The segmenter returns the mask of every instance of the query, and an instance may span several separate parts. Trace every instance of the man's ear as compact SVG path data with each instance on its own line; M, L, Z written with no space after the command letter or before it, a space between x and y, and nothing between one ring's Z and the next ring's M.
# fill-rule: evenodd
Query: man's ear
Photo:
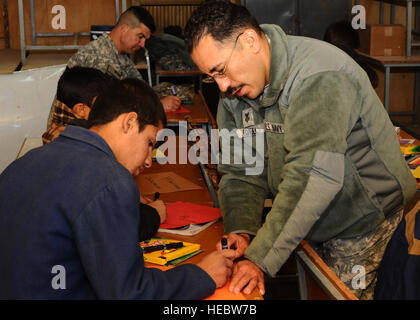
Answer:
M241 42L242 45L250 49L253 53L257 53L259 52L261 47L260 38L259 34L253 29L249 29L245 30L243 35L243 39Z
M76 103L78 104L74 105L72 109L75 113L79 119L83 119L87 120L91 109L90 107L83 103Z
M137 120L138 115L134 112L130 112L121 115L122 117L122 129L124 133L128 133L131 130L138 127L136 126Z
M119 27L119 28L121 32L121 33L125 33L126 31L130 29L129 25L125 23L123 25L122 23Z

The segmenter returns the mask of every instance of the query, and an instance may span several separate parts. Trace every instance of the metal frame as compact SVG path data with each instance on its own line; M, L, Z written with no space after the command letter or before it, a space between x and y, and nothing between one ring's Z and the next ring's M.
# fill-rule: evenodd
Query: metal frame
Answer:
M299 282L299 286L300 296L301 300L308 300L307 288L306 279L306 271L310 273L323 290L330 298L338 300L345 300L345 298L334 286L325 276L311 260L307 254L302 250L298 250L295 255L296 259L298 276Z
M388 63L379 61L374 58L370 57L369 61L385 69L384 88L384 106L386 110L390 116L413 116L413 122L415 122L417 118L418 114L419 94L419 90L418 90L420 83L420 70L415 71L414 96L414 100L413 111L395 112L389 112L390 82L390 78L391 68L395 67L404 68L420 68L420 62L414 63Z
M23 0L18 0L19 21L20 35L21 61L22 65L26 63L26 52L30 50L76 50L83 46L77 44L78 36L89 36L91 33L37 33L35 23L35 11L34 0L30 0L30 12L32 31L32 45L26 45L25 38L24 15ZM36 45L36 41L37 37L56 37L59 36L75 36L74 45ZM120 15L119 6L120 2L119 0L115 0L116 12L116 22ZM126 11L127 5L126 0L121 0L122 11Z
M386 110L390 116L395 115L410 115L414 116L414 122L417 118L418 110L418 94L419 96L418 89L419 82L418 80L420 73L418 70L415 75L414 94L414 102L413 111L399 112L389 112L389 107L390 85L390 69L393 67L411 67L418 68L420 67L420 63L402 64L395 63L391 64L384 63L381 65L385 68L384 97L384 106Z

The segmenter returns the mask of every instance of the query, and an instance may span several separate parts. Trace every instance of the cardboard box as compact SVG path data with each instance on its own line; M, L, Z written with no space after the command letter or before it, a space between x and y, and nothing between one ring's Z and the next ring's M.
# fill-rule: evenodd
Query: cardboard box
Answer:
M405 26L393 24L394 25L378 24L373 25L367 25L365 29L359 30L360 44L360 51L361 51L372 56L406 56L405 48L406 49L405 43L406 39Z

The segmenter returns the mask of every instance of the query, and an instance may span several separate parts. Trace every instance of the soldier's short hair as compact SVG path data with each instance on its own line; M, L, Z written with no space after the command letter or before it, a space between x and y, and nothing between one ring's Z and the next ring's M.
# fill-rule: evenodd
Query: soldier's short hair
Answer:
M144 7L140 6L132 6L126 10L120 17L117 23L117 25L126 24L130 26L131 28L136 27L138 23L142 23L148 27L150 29L151 33L155 32L156 29L153 17L152 16ZM136 22L133 22L133 18L135 18Z

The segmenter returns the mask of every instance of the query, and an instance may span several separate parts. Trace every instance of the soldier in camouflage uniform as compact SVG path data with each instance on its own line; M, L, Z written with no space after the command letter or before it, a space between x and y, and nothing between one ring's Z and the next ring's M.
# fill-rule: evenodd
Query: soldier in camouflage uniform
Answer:
M68 63L69 68L76 66L90 67L98 69L119 79L132 78L142 79L141 75L128 55L133 54L139 49L144 48L146 40L150 38L151 34L155 31L155 26L153 18L147 10L139 6L132 6L121 15L116 25L109 35L105 34L97 39L89 43L72 56ZM164 107L165 111L175 111L180 107L181 103L180 97L172 96L168 96L161 100Z

